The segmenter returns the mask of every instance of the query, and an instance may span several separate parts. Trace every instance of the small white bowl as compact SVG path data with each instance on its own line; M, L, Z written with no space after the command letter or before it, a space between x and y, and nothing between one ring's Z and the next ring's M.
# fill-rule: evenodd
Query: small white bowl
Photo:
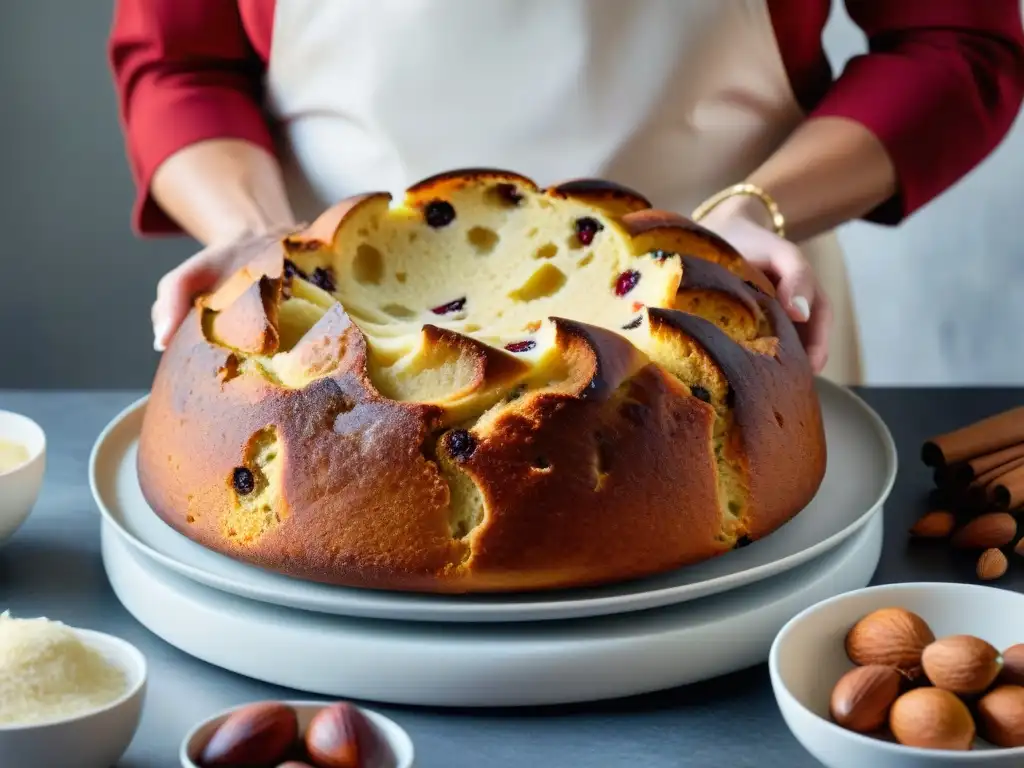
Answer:
M5 766L36 766L50 768L108 768L116 764L133 740L140 721L147 684L147 664L144 655L132 645L122 639L102 633L77 628L73 629L85 644L98 651L110 662L123 670L127 678L125 692L117 699L102 707L71 718L29 725L0 725L0 762Z
M930 768L934 766L983 766L987 768L1020 768L1024 763L1024 748L998 749L977 738L972 751L952 751L914 748L847 730L830 721L829 700L836 681L854 666L845 653L844 640L848 631L862 616L883 607L901 607L920 615L929 625L937 638L954 634L971 634L986 640L1001 651L1024 640L1024 595L997 587L950 583L910 583L871 587L839 595L808 608L789 621L778 633L770 651L769 670L775 696L785 721L797 740L827 768Z
M414 768L414 749L412 741L406 731L391 719L377 712L361 707L356 708L364 714L390 749L395 759L395 764L386 768ZM245 705L241 705L221 712L195 726L184 738L179 753L182 768L201 768L197 762L200 753L215 731L233 712ZM293 708L297 713L300 733L304 732L317 712L335 702L331 701L284 701L279 702Z
M5 472L0 471L0 544L10 538L26 520L35 505L42 487L46 461L46 439L44 431L36 422L20 414L0 410L0 440L7 440L23 445L29 454L27 461Z

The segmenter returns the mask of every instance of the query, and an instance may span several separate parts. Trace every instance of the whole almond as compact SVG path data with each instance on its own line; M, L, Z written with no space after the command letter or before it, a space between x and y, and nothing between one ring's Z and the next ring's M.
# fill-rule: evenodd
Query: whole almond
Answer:
M1002 654L1003 658L1003 667L998 678L1000 684L1024 686L1024 644L1016 644L1004 650Z
M928 645L922 653L922 667L927 678L936 687L961 695L969 695L983 692L993 683L1002 668L1002 657L998 649L982 639L974 636L963 634L944 637Z
M983 738L997 746L1007 748L1024 746L1024 687L1011 685L996 687L977 702L978 725Z
M296 742L299 729L296 712L290 706L277 702L261 702L242 707L231 714L215 731L201 752L199 763L203 768L212 768L257 765L274 765L287 758L289 752Z
M887 722L890 708L900 692L902 677L894 668L880 665L869 665L854 668L843 675L833 689L830 699L830 715L836 723L850 730L862 733L867 733L878 730Z
M919 616L902 608L891 607L877 610L863 617L848 632L845 641L845 648L849 659L859 666L878 665L893 667L913 681L921 675L921 655L925 647L935 640L934 634L926 622Z
M889 718L890 729L899 743L914 747L966 751L971 749L976 733L976 727L970 712L962 700L950 691L932 687L921 687L904 693L892 705Z
M1014 548L1014 552L1018 555L1024 556L1024 538L1021 538L1017 543Z
M1008 566L1008 561L1005 554L1001 550L994 548L990 548L981 554L977 562L976 571L977 576L980 580L987 581L994 580L1002 577L1007 572Z
M934 510L928 512L918 519L910 529L910 535L919 538L946 538L951 534L955 526L955 517L951 512L943 510Z
M980 515L967 523L953 534L950 543L953 547L963 549L984 549L1002 547L1011 542L1016 535L1017 525L1015 518L1007 512L993 512Z

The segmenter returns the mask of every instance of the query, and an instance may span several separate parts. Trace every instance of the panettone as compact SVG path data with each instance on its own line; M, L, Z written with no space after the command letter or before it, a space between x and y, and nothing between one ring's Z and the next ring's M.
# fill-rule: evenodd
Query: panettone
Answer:
M294 577L339 585L434 592L535 590L599 584L655 574L711 558L775 531L808 504L823 478L826 456L822 418L807 357L768 280L723 240L681 216L654 209L640 194L605 181L581 180L542 190L528 178L502 171L468 170L432 177L411 188L400 206L386 194L367 194L339 203L303 231L245 253L247 265L197 302L160 362L144 418L137 465L143 493L155 512L179 533L227 556Z

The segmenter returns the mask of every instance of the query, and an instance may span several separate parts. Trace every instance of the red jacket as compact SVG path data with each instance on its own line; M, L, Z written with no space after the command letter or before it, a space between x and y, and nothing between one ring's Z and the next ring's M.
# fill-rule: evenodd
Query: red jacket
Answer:
M879 223L896 224L958 181L999 144L1017 116L1024 94L1024 33L1019 0L845 0L846 11L867 36L869 51L853 58L835 80L822 48L821 38L832 0L766 0L784 64L798 100L809 116L842 116L862 123L881 140L895 164L901 193L867 217ZM272 151L274 143L259 99L273 31L274 0L118 0L108 48L130 163L139 191L132 222L141 234L180 231L147 194L153 172L171 153L200 140L227 137L245 139Z

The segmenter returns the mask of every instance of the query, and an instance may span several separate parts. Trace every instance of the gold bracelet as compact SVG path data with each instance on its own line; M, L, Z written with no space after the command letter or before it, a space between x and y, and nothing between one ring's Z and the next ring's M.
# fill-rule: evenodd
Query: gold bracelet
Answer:
M717 193L706 200L695 209L692 215L693 219L698 222L712 210L727 199L741 195L756 197L765 205L772 220L773 228L776 234L781 237L785 237L785 219L774 199L766 192L758 186L748 183L740 183L729 187Z

